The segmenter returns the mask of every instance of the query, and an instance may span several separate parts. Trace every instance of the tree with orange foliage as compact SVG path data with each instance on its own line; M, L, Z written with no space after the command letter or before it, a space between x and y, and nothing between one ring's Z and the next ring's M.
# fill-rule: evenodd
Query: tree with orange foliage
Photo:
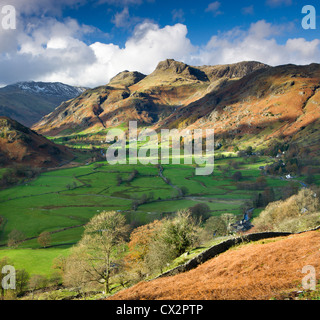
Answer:
M144 263L145 258L148 253L151 241L152 241L156 232L161 228L162 222L157 220L153 222L142 226L137 228L131 233L130 240L128 244L129 252L125 259L126 261L127 267L135 271L141 279L143 277Z
M50 233L45 231L46 232L42 232L39 236L37 240L41 247L45 248L50 244L51 238Z

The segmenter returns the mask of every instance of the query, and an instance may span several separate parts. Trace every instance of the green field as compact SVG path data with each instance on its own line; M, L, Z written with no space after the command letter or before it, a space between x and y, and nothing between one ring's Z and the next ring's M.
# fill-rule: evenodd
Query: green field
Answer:
M67 256L70 249L52 248L46 249L13 249L1 250L0 258L3 257L9 257L11 261L13 261L16 270L25 269L31 275L36 274L48 276L55 270L52 267L52 263L55 258L59 256Z
M70 248L80 240L83 230L83 226L95 215L104 210L115 210L125 215L129 223L136 225L146 224L178 210L188 208L200 203L205 203L209 206L212 215L219 215L225 213L242 214L242 207L245 201L252 198L257 191L246 191L237 189L235 182L230 178L225 178L220 170L215 170L212 176L194 176L194 166L180 165L164 165L163 175L171 180L171 185L165 183L158 173L158 167L150 165L109 165L105 163L96 163L80 167L45 172L35 179L24 184L0 191L0 215L3 220L0 230L0 258L6 256L12 259L18 268L24 267L31 273L50 274L52 261L59 254L67 254ZM240 169L245 180L253 181L260 175L259 166L265 162L261 161L253 164L242 163L239 168L230 171L229 176ZM9 233L15 229L24 233L27 239L16 249L10 249L6 246ZM51 248L41 249L36 238L44 231L51 231ZM268 185L277 188L285 186L288 182L268 177ZM177 198L177 188L187 188L187 194L182 198ZM216 166L223 167L229 164L230 159L216 160ZM139 173L129 182L127 181L134 169ZM133 203L138 201L137 207L133 210ZM143 204L138 202L145 197ZM232 159L239 162L241 159Z

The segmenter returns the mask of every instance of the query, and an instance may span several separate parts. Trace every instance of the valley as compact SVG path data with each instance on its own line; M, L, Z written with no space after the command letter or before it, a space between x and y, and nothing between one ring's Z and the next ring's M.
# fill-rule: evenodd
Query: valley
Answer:
M0 199L0 262L9 259L18 270L27 272L33 281L37 278L42 284L37 285L37 290L57 293L55 289L80 287L79 291L65 294L78 297L85 294L102 298L146 279L152 279L166 270L181 264L213 245L235 236L277 228L268 222L271 207L290 206L294 200L298 203L289 215L287 228L294 232L317 226L319 213L318 193L320 182L319 124L320 118L319 96L320 65L271 67L257 62L244 62L231 65L194 67L169 59L159 63L154 72L149 75L125 71L114 77L107 85L83 91L73 98L62 103L29 128L7 117L0 117L0 176L1 180ZM117 139L106 139L111 129L119 129L128 135L131 121L137 121L139 134L146 128L160 134L162 129L215 130L215 157L214 172L204 176L195 175L196 169L205 167L193 159L192 164L185 164L182 155L175 158L170 153L169 164L130 164L129 149L131 143L124 141L122 147L127 165L109 164L106 160L106 151ZM107 212L124 218L126 231L121 244L110 251L112 264L101 267L110 269L110 287L100 281L95 287L87 286L82 278L86 273L72 274L85 260L78 262L76 258L90 253L81 251L86 240L88 224ZM163 236L161 226L166 226L171 231L178 226L190 226L190 243L165 256L170 250L157 238ZM149 144L149 150L159 155L163 146L172 147L172 141L154 144L136 139L138 149ZM305 190L315 193L315 206L305 203L310 195L301 194ZM147 230L140 239L133 238L143 227ZM20 292L19 298L30 297L31 290ZM300 219L295 230L290 219ZM33 82L34 95L38 95L37 85ZM175 243L176 239L170 239L170 249ZM180 148L185 141L179 137ZM278 228L285 228L280 220Z
M183 165L164 165L164 176L170 179L171 183L179 188L186 188L184 196L180 196L176 189L164 182L159 175L158 170L155 166L131 165L120 165L112 166L104 162L99 162L68 169L52 170L43 173L37 178L14 187L0 191L0 210L2 218L0 244L0 259L4 257L12 257L18 268L22 267L32 274L38 273L49 277L53 271L52 266L55 257L68 254L70 248L78 242L82 235L84 225L95 215L102 211L115 210L124 215L128 223L134 228L174 214L178 210L190 208L198 204L206 204L210 209L210 216L219 216L229 212L237 220L242 220L245 210L251 206L257 192L263 193L263 189L259 190L242 190L237 187L237 183L231 178L235 172L241 170L245 182L253 182L261 175L259 167L266 164L270 159L260 158L255 164L250 163L250 159L229 157L216 160L216 169L211 176L194 176L194 167ZM269 176L267 180L267 186L273 188L277 196L275 200L291 187L292 182ZM7 240L10 233L16 229L21 231L25 238L19 245L17 249L7 249ZM45 231L50 232L50 244L48 248L42 249L37 240L38 236ZM237 169L229 169L227 178L222 170L229 168L230 162L239 162ZM137 170L138 174L132 181L126 182L133 170ZM263 208L255 208L252 219L259 214ZM320 182L320 175L317 175L317 183ZM119 176L123 182L119 186Z

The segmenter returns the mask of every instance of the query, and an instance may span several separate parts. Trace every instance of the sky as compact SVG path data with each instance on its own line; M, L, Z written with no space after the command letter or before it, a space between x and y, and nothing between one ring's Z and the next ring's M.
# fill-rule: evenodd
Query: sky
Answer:
M228 64L243 61L259 61L273 66L291 63L301 65L320 62L320 28L313 30L306 30L302 28L301 22L304 16L301 9L306 5L312 5L320 11L320 2L311 0L221 0L217 1L195 0L62 0L0 0L0 85L2 86L21 81L37 81L62 82L71 85L93 87L107 84L112 77L124 70L137 71L150 75L160 61L170 58L195 66L202 65ZM1 22L6 16L1 9L7 5L12 5L16 12L16 29L10 30L1 27Z

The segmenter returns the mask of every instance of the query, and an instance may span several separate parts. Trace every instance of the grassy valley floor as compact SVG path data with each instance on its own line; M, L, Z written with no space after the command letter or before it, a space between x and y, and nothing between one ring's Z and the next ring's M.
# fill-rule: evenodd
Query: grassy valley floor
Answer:
M104 210L117 210L126 216L128 222L133 226L146 224L162 217L173 213L180 209L185 209L200 203L206 203L211 210L210 214L218 216L224 213L231 213L241 218L244 203L255 195L256 190L239 190L232 178L226 178L220 170L216 169L213 175L200 177L194 175L195 167L183 165L164 165L164 175L171 180L171 185L165 183L155 166L131 165L109 165L103 162L66 169L45 172L34 180L0 191L0 214L2 221L0 228L0 259L4 257L12 258L13 262L20 268L24 267L30 273L50 274L52 261L57 256L67 254L70 247L77 243L81 237L84 225L95 215ZM233 158L232 161L239 161L239 169L230 169L229 176L241 169L244 181L253 181L260 176L259 166L264 165L267 158L262 158L256 163L251 163L240 158ZM26 240L15 249L6 247L9 233L15 229L21 231L25 236ZM278 190L288 185L289 181L281 180L277 177L267 177L267 185ZM51 238L49 248L41 248L36 238L44 231L51 232ZM216 160L216 167L224 168L228 165L232 158ZM179 197L176 189L172 185L178 188L186 188L187 192L184 197ZM134 170L138 170L136 176L128 183L128 179ZM43 257L43 263L37 264L39 254ZM253 215L258 215L261 209L256 209Z

